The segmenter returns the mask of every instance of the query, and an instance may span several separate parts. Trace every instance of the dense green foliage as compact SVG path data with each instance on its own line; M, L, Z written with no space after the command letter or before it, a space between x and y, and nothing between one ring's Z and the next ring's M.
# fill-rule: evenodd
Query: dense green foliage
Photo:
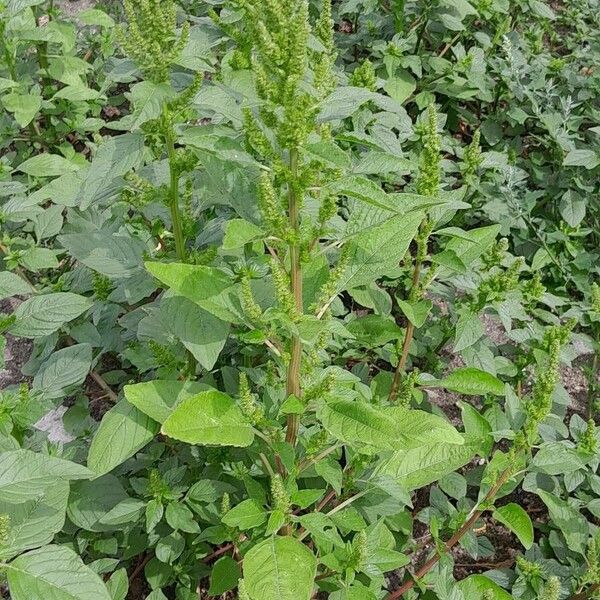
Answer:
M12 600L190 600L232 593L241 600L330 600L592 598L600 588L600 453L598 359L600 352L600 6L596 0L577 0L555 5L536 0L185 0L130 0L84 11L69 23L45 0L0 0L0 300L15 297L16 310L0 315L1 341L29 340L32 354L22 370L27 381L0 392L0 562ZM43 415L62 404L69 442L53 442L35 425ZM561 382L561 369L574 364L586 371L587 395L574 399Z

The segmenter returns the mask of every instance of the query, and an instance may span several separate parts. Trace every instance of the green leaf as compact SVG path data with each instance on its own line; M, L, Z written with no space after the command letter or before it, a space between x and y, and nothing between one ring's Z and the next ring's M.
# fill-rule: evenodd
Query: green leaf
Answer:
M234 589L238 584L241 574L237 561L229 556L224 556L215 562L210 577L210 587L207 593L212 596L220 596L226 592Z
M331 93L328 97L323 100L320 113L317 119L321 122L344 119L351 115L359 109L361 105L373 99L376 94L365 88L348 86L338 88Z
M360 160L352 170L355 174L369 174L380 175L388 173L410 172L412 165L409 159L385 152L375 151L371 151L361 156Z
M556 20L556 14L547 3L540 0L529 0L529 4L531 9L533 13L543 18L551 20Z
M78 13L77 18L82 23L86 25L97 25L103 27L110 28L114 26L116 21L105 12L99 9L89 8Z
M568 546L571 550L585 556L586 547L589 534L589 527L587 521L576 508L552 494L541 489L537 489L536 492L547 506L552 523L560 529L564 536Z
M10 522L10 527L7 539L0 543L0 560L8 560L27 550L39 547L51 542L55 535L62 530L65 522L67 503L69 495L69 483L60 479L46 485L37 487L37 496L33 499L16 503L11 503L0 501L0 514L8 515Z
M348 400L336 400L322 404L317 415L323 426L334 437L347 443L361 442L379 450L391 450L395 448L397 441L396 437L397 429L393 418L381 409L365 402Z
M405 449L417 447L438 441L448 444L464 445L464 438L445 418L420 410L397 407L385 407L384 412L393 419L396 428L397 442L396 449Z
M267 513L263 507L254 499L246 499L228 511L222 518L222 522L229 527L235 527L241 530L246 530L260 526L267 520Z
M600 164L600 154L591 149L572 149L565 157L563 163L564 166L582 166L589 170L593 169Z
M50 269L57 268L59 264L56 255L56 251L46 248L30 247L21 254L19 258L19 263L27 269L34 272L43 269Z
M242 312L236 297L237 292L230 276L215 268L199 265L192 265L180 263L169 263L147 262L146 267L150 273L174 292L189 299L215 316L228 323L239 323L243 322L240 316Z
M586 202L584 198L572 190L567 190L563 195L560 201L559 210L562 217L569 226L576 227L582 222L586 214Z
M81 82L74 85L67 85L63 87L55 94L52 99L64 99L73 102L83 102L92 100L96 100L101 96L101 92L88 87Z
M66 460L27 450L23 449L12 451L0 453L0 501L12 503L24 502L31 499L35 499L41 492L41 488L55 483L57 479L66 481L70 480L87 479L93 475L91 471L79 464Z
M432 262L445 267L449 270L463 274L467 272L467 267L459 256L452 250L447 249L431 256L431 260Z
M401 104L412 95L416 88L416 81L408 71L401 71L398 75L387 80L386 84L384 85L384 89L388 95Z
M116 187L112 185L114 180L124 175L141 163L144 152L144 136L139 133L128 133L123 135L110 137L100 145L89 167L81 171L81 183L77 198L81 209L85 210L97 202L113 195L120 191L121 185Z
M494 440L491 434L492 428L490 424L485 417L478 412L473 406L460 400L458 404L461 410L461 416L464 426L466 434L470 437L480 439L482 442L481 451L482 449L482 456L486 456L491 452L494 442Z
M129 94L134 107L133 115L129 118L125 119L130 131L138 129L145 123L161 116L165 102L173 97L173 91L170 85L163 83L154 83L150 81L142 81L132 86Z
M84 265L97 272L112 278L122 278L129 277L135 272L142 269L144 253L148 251L146 243L136 236L102 230L98 231L61 235L57 238L61 245L68 251L71 256Z
M127 400L141 411L159 423L164 423L174 410L182 401L210 388L208 385L196 382L172 380L157 380L124 386L124 395Z
M14 92L6 94L2 97L2 102L6 110L14 114L15 120L22 129L31 123L41 108L42 98L40 95L32 94L20 94Z
M121 568L114 572L106 583L106 586L111 596L112 600L125 600L129 589L129 584L127 572L125 568Z
M118 530L122 528L117 525L109 525L101 521L105 516L111 512L115 507L128 498L118 478L111 474L93 480L71 484L71 491L67 513L71 521L78 527L87 531L100 532Z
M394 216L380 225L370 228L350 241L348 266L338 281L337 292L363 285L367 285L387 271L397 266L404 255L417 230L422 219L422 214L418 212L412 212L407 214Z
M317 563L315 556L308 548L295 538L289 536L283 537L275 536L258 544L249 550L244 559L243 568L245 586L251 600L309 600L312 595Z
M248 243L264 238L265 234L261 228L243 219L231 219L226 225L224 238L222 247L225 251L242 247Z
M457 584L465 599L472 600L513 600L513 597L492 580L481 574L471 575Z
M461 313L456 326L454 341L454 351L459 352L471 346L479 340L484 334L484 328L478 315L468 310Z
M25 295L33 293L32 287L23 279L15 273L8 271L2 271L0 274L0 300L17 295Z
M552 442L543 444L535 455L531 464L532 470L539 471L551 475L558 475L570 473L585 468L585 464L574 449L568 447L564 444L559 442Z
M159 431L159 424L125 400L122 400L103 416L101 423L94 435L88 453L88 467L98 476L104 475L132 456L151 441Z
M17 319L15 323L9 330L15 336L34 338L47 336L61 328L66 323L76 318L92 306L92 300L76 294L65 292L59 292L30 298L20 304L14 313Z
M43 177L55 177L63 174L67 172L75 172L81 167L59 155L51 154L39 154L25 161L18 166L17 170L32 176Z
M445 245L445 250L452 250L467 268L473 264L483 253L491 247L501 229L501 225L491 225L463 232L465 233L459 237L454 237ZM453 275L453 271L443 266L438 270L438 277L444 278Z
M423 300L418 302L410 303L397 298L397 302L400 308L409 321L413 324L415 328L420 328L425 322L429 313L431 310L433 305L430 300Z
M335 400L322 405L317 415L324 427L336 438L345 442L367 444L377 450L395 450L412 448L427 444L434 440L444 441L459 444L463 444L463 438L450 424L440 417L422 411L405 409L398 407L383 409L361 401Z
M230 324L214 316L184 296L176 296L166 295L161 299L160 310L166 325L170 330L184 345L204 368L210 371L214 366L229 336Z
M176 531L181 531L189 533L199 533L200 529L198 523L195 521L193 512L184 504L179 502L172 502L168 504L165 514L166 522Z
M467 464L479 451L480 442L467 441L462 445L437 442L406 450L396 452L389 458L384 460L375 471L375 475L389 475L408 491L416 490L437 480Z
M252 427L248 424L240 410L229 396L215 390L202 392L182 401L164 423L161 431L165 435L191 444L246 447L253 443L254 436Z
M443 379L439 380L429 380L421 379L419 384L425 387L442 387L448 390L467 395L479 395L490 394L501 396L505 395L505 388L503 383L496 377L482 370L472 367L464 367L455 370Z
M175 560L177 560L185 548L186 541L182 534L176 531L165 537L161 538L156 547L155 553L157 558L164 563L173 564Z
M57 205L52 205L43 212L36 216L34 222L35 224L34 229L36 237L38 241L53 237L59 233L62 228L64 221L62 213L65 207Z
M91 367L92 359L92 348L90 344L78 344L73 346L67 347L53 353L40 367L34 378L32 388L43 393L45 398L52 399L62 398L67 395L70 390L84 381Z
M532 548L534 538L533 525L530 518L525 510L519 505L515 503L509 503L497 509L493 512L493 518L509 528L518 538L526 549Z
M142 514L147 504L141 500L133 498L126 498L120 502L104 515L100 519L100 524L112 526L115 525L123 525L129 523L136 522Z
M322 162L334 168L340 168L345 169L349 167L351 163L349 155L343 150L333 141L321 141L319 142L305 145L304 149L310 154L316 157Z
M19 557L5 567L12 600L83 600L112 600L107 588L100 577L84 564L78 555L72 550L64 546L50 545L29 552Z
M374 314L369 314L362 317L356 318L349 322L347 326L348 331L362 344L369 348L386 344L391 341L402 339L403 335L403 329L396 324L393 318Z

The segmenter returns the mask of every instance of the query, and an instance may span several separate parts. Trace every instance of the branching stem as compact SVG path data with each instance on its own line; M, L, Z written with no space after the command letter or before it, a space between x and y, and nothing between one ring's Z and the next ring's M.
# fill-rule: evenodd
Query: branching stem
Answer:
M290 180L288 192L289 212L289 222L293 237L289 247L290 251L290 274L291 288L295 303L295 307L298 314L303 314L302 283L302 272L300 260L299 231L299 200L296 187L298 172L298 149L291 149L289 158ZM301 394L300 379L300 374L302 354L302 344L299 335L293 335L291 346L291 355L287 373L287 396L293 395L300 399ZM286 442L295 447L299 426L299 415L288 415L287 421Z
M513 473L512 468L507 468L501 473L496 482L490 489L483 500L474 508L465 522L444 545L444 552L451 550L460 540L463 536L471 530L476 521L480 518L484 511L486 506L493 500L501 488L506 483ZM412 589L417 581L426 575L438 562L441 559L442 553L437 552L416 571L412 579L408 580L399 588L386 596L385 600L396 600L402 597L402 595Z
M185 262L186 258L185 243L181 221L181 217L179 207L179 176L175 146L175 134L168 109L165 105L164 112L164 125L165 129L164 133L170 174L169 197L169 205L175 242L177 256L180 262Z
M395 372L389 396L390 402L395 402L400 384L402 373L404 372L408 356L414 333L414 326L412 322L408 321L405 334L401 356L398 362ZM416 290L419 284L422 262L418 258L416 259L413 273L411 290Z

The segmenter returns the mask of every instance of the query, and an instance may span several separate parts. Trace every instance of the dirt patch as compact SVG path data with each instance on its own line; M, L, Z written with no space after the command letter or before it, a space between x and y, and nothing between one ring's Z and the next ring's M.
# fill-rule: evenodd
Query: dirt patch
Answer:
M64 16L72 18L77 16L81 12L90 8L94 8L97 4L97 0L57 0L56 5Z
M32 349L32 341L26 338L17 338L6 333L5 368L0 371L0 391L30 380L22 374L22 368L29 359ZM36 429L48 433L48 441L66 443L73 439L65 430L63 422L63 416L67 409L64 405L50 411L35 424ZM18 307L21 302L19 298L15 297L0 301L0 312L11 313Z
M26 379L21 372L22 367L28 360L31 353L32 344L30 340L23 338L16 338L6 333L5 364L5 368L0 371L0 390L4 390L13 385L17 385ZM18 298L11 298L0 301L0 312L9 314L13 312L21 302Z

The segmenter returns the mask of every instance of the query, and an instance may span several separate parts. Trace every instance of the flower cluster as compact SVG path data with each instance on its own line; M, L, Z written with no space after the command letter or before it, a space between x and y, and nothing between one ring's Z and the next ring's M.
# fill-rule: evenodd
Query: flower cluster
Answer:
M475 130L471 143L466 150L464 155L461 169L463 178L465 185L470 186L474 185L476 183L478 170L483 160L481 156L480 135L480 130Z
M521 430L517 435L512 451L531 448L538 438L538 425L546 419L552 409L552 396L558 380L559 375L560 353L562 348L566 343L575 324L572 320L563 325L551 327L546 333L543 342L543 347L548 356L545 364L538 367L534 385L530 397L525 403L526 420Z
M168 82L170 66L181 54L189 38L189 23L184 23L180 33L176 34L177 20L177 9L174 0L124 0L124 7L128 22L128 30L118 29L118 39L125 52L137 63L146 78L156 83Z
M371 91L376 91L377 87L377 79L373 65L368 59L365 59L353 72L350 78L349 82L352 86L365 88Z

